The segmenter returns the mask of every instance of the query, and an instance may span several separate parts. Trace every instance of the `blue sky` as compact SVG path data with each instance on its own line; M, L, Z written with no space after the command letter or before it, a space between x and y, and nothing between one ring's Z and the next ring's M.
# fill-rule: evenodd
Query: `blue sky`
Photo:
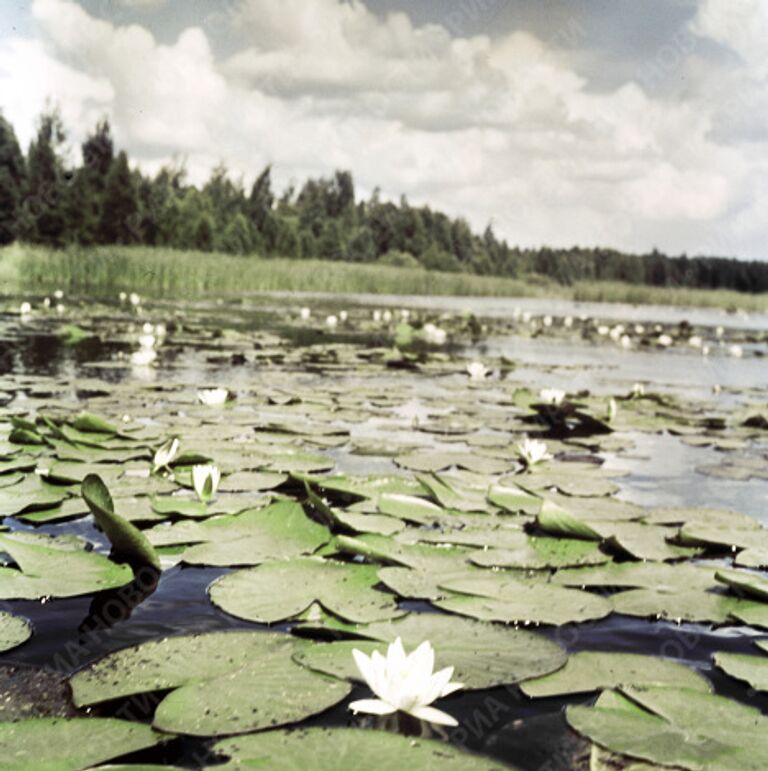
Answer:
M768 132L763 117L768 110L768 2L752 0L311 0L5 0L0 25L0 108L26 144L45 105L58 105L69 130L70 155L76 159L80 142L100 116L110 117L119 143L150 173L172 160L185 162L192 181L202 181L221 160L247 183L270 162L279 186L344 167L353 170L361 194L380 186L384 195L433 205L467 217L479 229L491 220L499 233L519 245L606 245L631 250L719 254L765 259L768 240Z

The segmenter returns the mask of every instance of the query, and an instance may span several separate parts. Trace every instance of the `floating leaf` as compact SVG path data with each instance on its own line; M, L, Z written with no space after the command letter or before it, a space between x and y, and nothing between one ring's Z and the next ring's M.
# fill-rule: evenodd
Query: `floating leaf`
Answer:
M22 533L0 534L0 550L8 553L18 567L0 567L0 598L37 600L46 597L72 597L122 586L133 580L133 573L127 565L117 565L102 555L76 548L70 542Z
M290 560L266 563L252 569L238 571L215 581L208 589L212 602L233 615L253 621L270 623L294 617L306 610L313 602L318 602L327 610L345 619L359 623L365 623L401 614L391 595L372 588L378 583L377 566L344 563L316 558L299 558Z
M148 564L160 571L160 560L154 548L145 535L132 524L115 513L112 498L104 482L96 475L88 475L82 482L82 494L100 528L102 529L116 551L127 559L142 563Z
M583 651L571 655L563 668L549 675L522 683L520 687L524 694L532 698L563 696L631 685L669 685L707 692L712 689L707 680L693 669L672 661L652 656L633 654Z
M768 655L757 656L724 652L719 652L714 655L714 663L732 677L745 682L753 689L764 692L768 692ZM764 654L768 653L768 643L764 641L758 641L756 644Z
M20 645L30 638L32 634L32 627L30 623L27 619L5 612L0 612L0 653L10 650Z
M610 599L615 612L633 616L693 622L725 623L731 615L740 609L746 603L734 597L714 592L696 590L666 591L651 589L635 589L614 594Z
M350 689L346 683L311 672L292 661L295 640L286 635L261 632L215 632L153 641L112 653L75 674L70 680L75 704L82 706L146 692L175 689L160 702L155 713L154 725L164 731L204 736L231 734L263 729L298 721L324 710L346 697Z
M293 771L310 763L313 771L337 771L341 769L375 769L379 771L480 771L500 771L511 766L459 750L444 742L420 738L416 739L384 731L343 728L310 728L292 731L273 731L221 741L212 746L214 751L228 756L232 762L217 767L223 771L260 766L276 771Z
M743 571L727 570L718 570L715 574L715 579L733 589L738 594L758 599L768 603L768 581L754 574Z
M36 718L17 722L0 722L0 756L6 771L31 771L35 769L54 769L63 771L83 769L99 763L157 745L168 739L147 726L138 723L106 718Z

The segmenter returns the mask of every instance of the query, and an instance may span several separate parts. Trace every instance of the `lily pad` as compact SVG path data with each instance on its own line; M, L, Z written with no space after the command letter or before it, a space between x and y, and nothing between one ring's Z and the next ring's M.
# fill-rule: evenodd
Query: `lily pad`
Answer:
M754 574L743 571L729 570L718 570L715 574L715 578L720 582L728 586L740 596L745 596L768 602L768 581Z
M20 645L30 638L33 632L31 624L27 619L5 612L0 612L0 653L10 650Z
M567 709L567 720L574 729L607 749L651 762L697 771L722 771L740 769L755 771L763 768L768 751L768 720L756 710L720 696L689 689L671 688L629 688L624 690L631 699L647 711L642 715L626 709L572 706Z
M304 611L314 602L318 602L327 610L349 621L364 623L401 615L392 595L372 588L378 583L377 566L344 563L316 558L297 558L290 560L266 563L252 569L238 571L215 581L209 588L209 595L213 603L235 616L262 623L271 623L295 617Z
M747 683L752 689L763 692L768 692L768 654L768 643L764 641L755 643L765 655L760 656L740 654L725 652L719 652L714 655L714 664L732 677Z
M618 613L640 617L692 622L706 622L720 624L724 623L746 603L742 600L722 593L697 590L667 591L652 589L635 589L614 594L610 599L614 609Z
M310 763L313 771L337 771L341 769L375 768L379 771L491 771L513 767L500 762L461 751L447 743L421 738L417 739L383 731L342 728L310 728L293 731L275 731L221 741L213 745L213 750L229 757L231 762L217 767L223 771L260 766L277 771L293 771Z
M225 735L264 729L298 721L324 710L346 697L350 689L346 683L310 671L292 661L295 640L286 635L261 632L216 632L153 641L112 653L75 674L70 680L75 704L83 706L141 693L175 689L160 702L155 713L154 725L163 731L203 736Z
M707 692L712 691L709 681L693 669L672 661L647 655L583 651L571 655L563 668L549 675L522 683L521 690L530 698L540 698L584 693L623 686L642 685L667 685Z
M139 723L107 718L35 718L16 722L0 722L0 755L3 759L3 766L9 771L32 771L36 769L53 769L64 771L74 771L157 745L168 738Z
M126 565L118 565L102 555L77 548L65 541L20 533L0 534L0 549L10 555L17 567L0 567L0 598L36 600L47 597L72 597L122 586L133 580L133 571Z
M471 563L484 567L494 567L528 569L562 568L583 565L599 565L609 561L610 557L600 550L599 544L576 539L560 538L540 538L527 536L524 542L516 549L496 548L479 551L470 557Z
M89 474L82 482L82 494L100 528L103 530L116 552L130 560L151 565L160 571L160 560L154 548L145 535L127 520L116 514L110 492L99 476Z
M577 590L536 583L526 583L510 579L478 578L443 582L443 588L468 595L450 597L434 601L434 605L446 611L487 621L548 624L557 625L576 623L603 618L611 613L611 605L601 597Z

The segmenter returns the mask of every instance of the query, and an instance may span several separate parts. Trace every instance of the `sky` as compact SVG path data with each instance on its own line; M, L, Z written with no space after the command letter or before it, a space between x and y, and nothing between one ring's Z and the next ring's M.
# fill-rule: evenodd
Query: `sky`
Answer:
M659 250L768 260L768 2L764 0L232 0L4 0L0 22L0 109L26 147L42 110L57 105L67 126L70 157L77 159L80 143L101 117L109 117L117 142L143 170L153 173L170 161L184 161L191 181L201 184L220 161L247 185L269 163L277 189L341 168L352 170L361 196L380 188L382 197L429 205L467 218L478 231L491 222L496 233L517 246L608 246L635 252Z

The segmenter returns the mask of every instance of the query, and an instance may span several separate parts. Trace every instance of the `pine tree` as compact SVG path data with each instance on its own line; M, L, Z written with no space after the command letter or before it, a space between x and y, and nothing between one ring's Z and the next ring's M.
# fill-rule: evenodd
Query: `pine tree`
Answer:
M25 163L13 127L0 114L0 245L8 244L15 240L19 231L19 223L20 209L25 181Z
M27 184L22 212L22 236L33 242L54 246L60 246L66 241L65 197L67 192L64 168L60 153L60 149L66 136L58 113L54 111L45 114L41 117L37 135L30 145L27 162Z
M99 242L107 244L130 244L140 242L140 217L138 195L134 177L131 172L125 152L121 152L115 160L106 178L98 234Z

